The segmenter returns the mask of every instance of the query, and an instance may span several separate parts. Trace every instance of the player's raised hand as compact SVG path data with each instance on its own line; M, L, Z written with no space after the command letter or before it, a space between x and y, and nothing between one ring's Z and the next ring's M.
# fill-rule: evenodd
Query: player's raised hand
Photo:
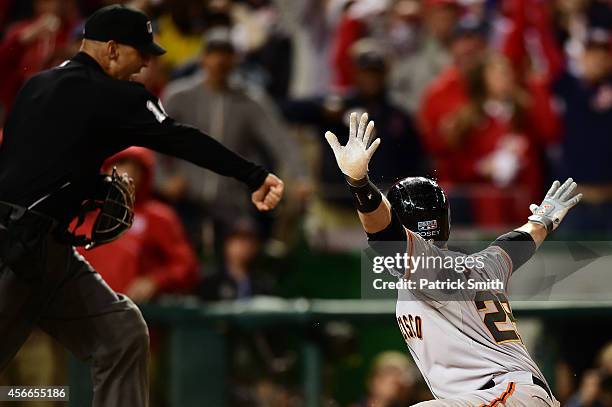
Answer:
M359 180L363 179L367 176L368 168L368 164L372 156L380 144L379 137L370 144L374 130L374 121L368 122L368 113L363 113L357 124L357 115L354 111L350 116L350 129L348 143L344 146L340 145L336 136L331 132L326 132L325 137L333 151L338 165L343 174L355 180Z
M268 211L274 209L280 201L284 192L284 182L273 174L269 174L260 188L252 193L252 201L259 211Z
M562 185L559 181L554 181L551 187L547 193L543 201L539 206L534 204L530 205L532 215L528 218L530 222L544 225L549 233L556 229L569 210L581 201L582 194L574 194L577 184L573 182L572 178L568 178Z

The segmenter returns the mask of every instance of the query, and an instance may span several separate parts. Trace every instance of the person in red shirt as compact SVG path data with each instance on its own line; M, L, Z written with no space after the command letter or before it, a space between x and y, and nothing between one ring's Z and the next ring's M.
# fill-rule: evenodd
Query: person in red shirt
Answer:
M125 234L115 241L87 251L81 248L80 252L102 276L113 290L124 293L136 302L145 302L162 293L182 293L191 291L198 280L198 265L197 258L187 239L178 217L171 207L151 197L155 164L153 152L140 147L132 147L110 158L104 166L107 171L115 167L119 173L127 172L134 181L136 189L135 213L133 225ZM95 213L90 213L81 227L89 231L95 219Z
M538 158L544 144L555 140L559 131L558 119L551 106L551 99L546 82L521 76L511 60L487 48L484 27L467 25L460 26L451 48L454 62L427 90L419 114L419 120L425 145L433 157L437 178L455 197L461 209L455 211L460 222L474 222L482 226L499 227L516 221L526 215L520 211L540 194L542 183L542 169ZM500 208L517 208L517 213Z
M30 77L46 67L48 60L54 56L59 50L69 44L73 33L79 22L78 12L74 0L33 0L34 17L16 23L8 29L0 45L0 102L8 112L11 107L14 99L22 84Z
M440 132L442 118L449 112L455 111L468 102L468 95L466 78L468 73L475 68L482 59L487 50L486 34L484 27L476 21L460 21L454 31L450 47L452 58L452 64L435 79L426 90L420 107L418 120L422 131L423 141L429 152L437 158L443 153L448 143ZM436 159L435 163L439 176L445 177L448 172L443 163Z
M4 25L7 21L10 15L11 10L13 5L13 0L0 0L0 32L4 32Z
M331 47L331 63L330 67L332 71L332 89L340 94L343 94L350 90L354 84L354 74L353 67L351 63L350 52L351 47L361 38L365 36L367 32L367 27L365 23L351 13L351 9L355 4L356 0L348 0L345 4L339 21L334 34L334 41Z

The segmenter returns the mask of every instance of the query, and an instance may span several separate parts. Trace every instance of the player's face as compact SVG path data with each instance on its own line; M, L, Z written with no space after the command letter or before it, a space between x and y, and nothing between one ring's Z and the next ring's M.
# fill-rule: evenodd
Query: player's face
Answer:
M141 53L133 47L127 45L114 43L114 44L109 45L109 75L116 79L123 80L130 80L144 68L148 66L152 57Z

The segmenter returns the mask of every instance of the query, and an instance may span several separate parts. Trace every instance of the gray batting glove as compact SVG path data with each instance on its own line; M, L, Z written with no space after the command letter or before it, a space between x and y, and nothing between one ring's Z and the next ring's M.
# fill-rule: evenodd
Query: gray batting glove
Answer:
M572 195L578 185L569 177L561 186L560 181L554 181L551 187L547 193L541 205L532 204L530 207L532 214L528 219L530 223L535 223L544 225L549 233L556 229L569 210L577 204L582 199L582 194Z
M372 156L380 144L380 139L375 140L369 144L373 134L374 126L373 120L368 123L368 116L366 112L360 117L359 125L357 125L357 114L353 112L350 116L350 130L348 142L345 146L340 145L336 136L331 132L326 132L325 137L333 151L338 165L344 175L354 180L361 180L366 178L368 170L368 164Z

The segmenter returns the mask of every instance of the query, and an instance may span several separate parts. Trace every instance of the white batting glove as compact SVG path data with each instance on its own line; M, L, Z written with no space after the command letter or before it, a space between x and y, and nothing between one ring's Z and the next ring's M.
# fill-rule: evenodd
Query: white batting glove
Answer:
M541 205L531 204L530 208L532 215L528 218L531 223L536 223L544 225L549 233L556 229L569 210L577 204L582 199L582 194L572 195L578 185L569 177L561 186L560 181L554 181L551 187L547 193Z
M378 138L369 145L374 129L374 121L368 122L368 113L363 113L357 126L357 114L353 112L350 116L350 130L348 142L344 147L340 145L336 136L331 132L326 132L325 137L333 151L338 165L344 175L354 180L361 180L367 177L368 168L368 164L372 156L380 144L380 139Z

